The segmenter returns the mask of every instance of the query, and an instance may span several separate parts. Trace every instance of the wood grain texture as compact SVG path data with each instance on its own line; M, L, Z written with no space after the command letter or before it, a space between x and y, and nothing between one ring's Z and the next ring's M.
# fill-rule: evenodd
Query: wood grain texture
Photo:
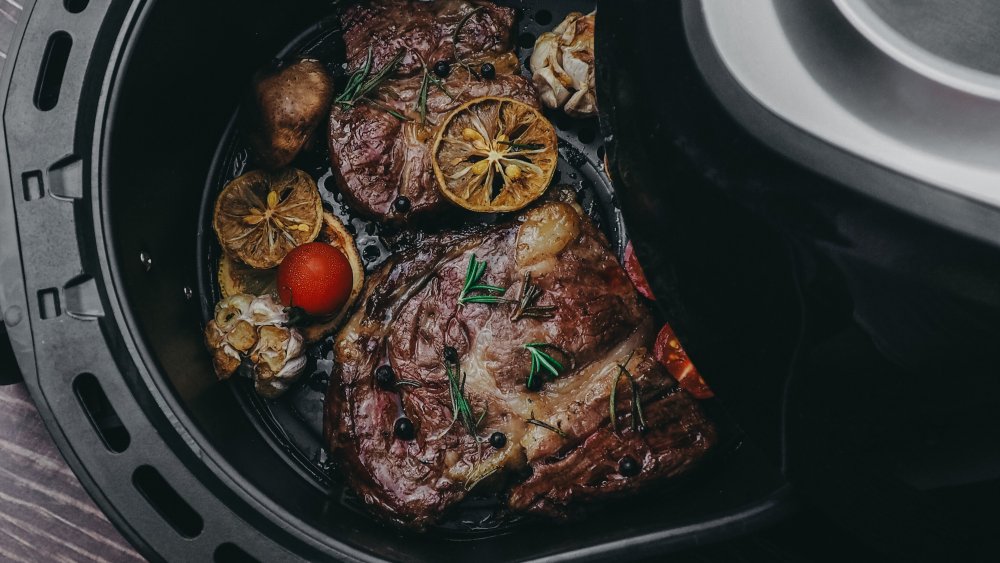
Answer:
M120 535L86 493L57 450L32 402L23 384L0 387L0 561L30 562L41 561L63 561L126 562L143 560Z

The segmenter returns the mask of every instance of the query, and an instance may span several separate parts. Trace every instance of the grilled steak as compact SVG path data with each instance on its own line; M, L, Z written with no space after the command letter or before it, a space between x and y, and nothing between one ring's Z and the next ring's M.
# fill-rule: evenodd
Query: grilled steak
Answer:
M356 210L372 218L397 223L417 221L442 207L444 200L438 193L429 154L436 127L450 111L466 101L483 96L506 96L539 107L532 81L518 74L519 64L511 43L514 11L491 3L460 0L377 0L348 8L342 15L348 68L353 71L365 65L370 47L372 55L371 74L388 66L399 53L404 53L396 68L376 90L350 106L335 104L331 110L329 134L332 167L341 191ZM424 76L439 60L448 62L452 70L447 77L425 83ZM478 76L478 70L485 61L495 65L496 77L488 80ZM425 112L419 99L423 90L427 90ZM399 196L406 198L405 205L393 205ZM458 44L452 40L458 28Z
M715 441L715 431L697 404L652 357L654 323L604 238L574 203L554 200L531 209L511 223L428 236L395 257L370 279L360 307L336 338L336 367L326 401L326 436L361 498L392 520L410 526L425 527L476 486L509 487L509 506L518 511L561 514L578 501L639 488L650 482L683 473L699 461ZM551 318L515 317L516 303L458 303L473 253L488 264L480 283L509 288L504 296L516 299L527 282L542 292L533 305L551 308ZM532 359L524 344L547 343L550 356L564 367L537 392L526 388ZM455 400L446 366L459 364L472 421L455 416ZM414 425L413 437L393 432L402 416ZM633 418L635 401L644 409L645 433ZM616 384L616 421L613 429L609 414L611 391ZM507 441L499 448L487 438L502 431ZM447 360L446 346L453 348L457 356Z

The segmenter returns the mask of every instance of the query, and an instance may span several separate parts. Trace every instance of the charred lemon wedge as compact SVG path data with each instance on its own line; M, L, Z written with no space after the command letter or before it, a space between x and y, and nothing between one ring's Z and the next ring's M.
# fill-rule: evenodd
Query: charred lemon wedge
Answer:
M510 98L484 97L472 100L460 106L448 115L437 132L432 150L434 171L441 193L450 201L464 208L478 212L506 212L521 209L542 195L550 184L558 162L557 136L553 126L536 108Z
M349 299L340 310L330 317L299 327L306 342L311 343L321 339L336 329L356 302L364 286L365 269L354 239L340 220L330 213L323 213L323 223L317 241L325 243L341 250L351 265L353 284ZM227 255L223 255L219 260L218 279L221 294L224 299L243 294L258 296L269 295L277 299L277 268L265 269L252 268Z
M254 171L238 177L226 185L216 201L213 226L220 243L227 254L254 268L267 269L276 267L290 250L317 238L322 227L322 203L316 184L308 174L299 170L287 169L274 173Z
M277 269L259 269L248 266L224 253L219 260L218 279L222 298L224 299L241 294L247 294L255 296L277 295L276 281Z

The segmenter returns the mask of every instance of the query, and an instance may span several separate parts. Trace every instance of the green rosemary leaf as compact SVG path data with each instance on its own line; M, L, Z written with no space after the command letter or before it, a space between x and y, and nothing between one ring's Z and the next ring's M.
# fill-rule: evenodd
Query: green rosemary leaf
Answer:
M364 97L370 92L379 86L397 66L404 56L405 52L401 50L398 54L381 69L367 80L360 84L349 101Z
M363 98L362 100L369 104L388 113L394 117L402 121L412 121L410 118L392 109L391 107L384 105L369 98Z
M386 111L391 115L402 121L410 121L410 118L407 117L391 109L386 108L385 111Z
M632 402L631 409L632 417L631 426L633 431L644 429L646 425L644 414L641 403L641 398L639 388L637 383L632 375L626 367L634 355L634 350L623 364L618 364L619 370L614 380L610 394L610 405L609 409L610 417L610 424L613 432L618 433L616 404L617 400L617 389L622 377L626 377L629 383L632 396Z
M539 370L539 366L538 361L535 355L531 353L531 365L527 382L527 386L529 390L533 388L534 377L538 374Z
M470 288L470 291L488 291L492 292L501 293L501 294L506 292L506 288L490 285L478 284Z
M453 44L453 53L457 63L466 69L469 73L479 79L480 77L468 62L458 55L458 45L460 41L459 35L464 26L471 17L485 8L483 6L479 6L468 13L462 18L454 30L452 38Z
M476 303L495 304L509 301L497 295L472 294L478 292L498 293L502 295L507 290L501 287L487 284L478 284L485 272L487 265L486 261L480 261L475 254L471 254L466 273L466 275L462 290L459 296L458 303L462 305L469 303Z
M498 304L507 302L507 300L501 296L489 295L470 295L472 296L467 296L459 300L460 304L476 303L481 304Z
M512 322L525 318L549 319L553 318L557 309L555 306L540 306L536 304L542 294L542 290L536 285L531 282L531 277L530 272L524 272L522 283L518 297L514 302L516 306L509 317Z
M540 427L553 432L559 435L560 437L565 438L567 437L566 433L557 427L540 420L535 419L532 412L531 417L525 421L528 423Z
M421 124L426 124L428 90L430 82L429 78L430 74L425 64L423 71L423 75L419 92L417 98L417 110L421 118Z
M633 395L633 431L643 431L646 427L646 421L644 415L641 399L641 394L637 383L634 378L630 378L632 397Z
M452 37L456 60L459 59L457 52L457 46L459 42L459 35L464 26L471 17L485 8L483 6L479 6L468 13L460 20L453 33Z
M565 369L562 363L543 350L545 348L552 348L558 350L560 353L568 355L561 349L554 345L540 342L525 344L521 347L529 351L531 358L531 364L527 383L527 387L531 390L535 377L543 373L543 371L548 372L553 377L558 377Z
M480 265L475 254L472 254L467 267L465 282L462 291L460 295L460 299L465 296L482 275L482 271L479 267Z
M396 387L404 386L408 386L416 388L422 387L421 383L413 380L402 379L396 382Z
M452 406L453 415L452 424L459 420L469 433L474 437L480 424L486 415L486 410L481 414L477 420L474 415L470 404L465 396L465 384L467 375L463 373L460 381L456 372L461 367L456 363L453 370L453 364L446 359L445 362L445 369L449 382L449 389Z
M444 93L450 99L454 101L456 99L447 89L443 81L432 74L429 77L430 81Z
M373 48L369 45L366 61L361 68L354 72L351 76L343 92L334 102L341 103L350 102L356 98L355 93L367 76L370 70L373 59Z
M620 365L618 375L613 382L610 394L610 424L613 433L617 434L618 430L617 425L617 418L616 403L618 383L622 372Z

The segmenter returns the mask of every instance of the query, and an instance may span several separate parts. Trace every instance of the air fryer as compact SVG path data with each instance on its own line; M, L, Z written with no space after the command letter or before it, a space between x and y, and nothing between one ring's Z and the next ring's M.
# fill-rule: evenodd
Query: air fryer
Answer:
M203 347L200 327L213 304L211 235L204 209L222 180L238 172L237 109L254 71L275 59L336 44L335 3L305 0L282 2L69 1L28 6L3 75L6 187L0 194L0 309L21 372L58 446L90 494L127 538L151 559L188 560L476 560L587 559L649 555L747 534L795 512L793 490L877 549L900 553L978 553L989 527L983 512L996 497L995 461L997 387L990 350L999 304L994 246L857 193L762 143L721 103L688 45L691 2L601 2L597 41L600 123L556 122L565 146L563 172L574 177L611 229L633 242L657 296L658 314L670 321L718 398L706 406L725 433L724 447L698 474L648 495L606 503L571 523L476 522L485 507L471 502L456 519L421 535L388 527L371 518L326 463L310 410L325 384L319 368L288 400L262 401L242 382L218 383ZM521 56L527 55L536 35L588 1L514 2L520 10Z

